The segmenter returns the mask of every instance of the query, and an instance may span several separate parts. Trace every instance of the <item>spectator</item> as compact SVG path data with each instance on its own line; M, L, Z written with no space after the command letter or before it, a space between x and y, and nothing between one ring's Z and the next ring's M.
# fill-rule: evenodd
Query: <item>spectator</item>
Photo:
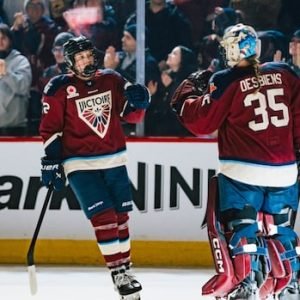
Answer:
M288 41L285 35L281 32L277 30L268 30L264 31L258 31L258 36L261 42L261 47L260 62L263 63L273 61L286 61L288 56Z
M206 19L208 27L207 30L210 34L206 35L200 42L199 53L199 57L200 65L201 69L208 69L213 72L215 72L225 68L225 66L221 57L219 49L220 45L220 41L226 29L227 28L238 23L242 21L243 17L243 13L241 11L226 7L225 8L217 6L212 14L208 15Z
M200 69L208 69L213 72L213 73L222 69L225 67L219 50L221 37L220 37L216 34L211 34L204 37L201 42L198 54L198 62L199 60Z
M300 78L300 29L296 31L295 31L292 37L291 41L289 45L289 53L291 56L291 58L288 63L291 67L297 74Z
M6 23L10 26L12 25L14 21L14 17L15 13L22 10L24 6L24 0L13 0L15 1L9 0L1 0L3 9L4 10L6 14L8 19L8 23Z
M132 24L124 29L122 40L122 52L116 52L116 49L112 47L109 47L106 52L105 60L104 64L106 68L109 68L117 70L124 77L131 82L135 82L136 78L136 25ZM151 82L159 82L160 73L158 69L157 61L155 60L146 44L145 55L145 81L147 86Z
M6 13L3 7L3 0L0 0L0 23L3 23L8 24L8 18Z
M212 14L216 6L221 6L224 1L220 0L213 0L209 1L203 0L173 0L174 4L186 15L189 20L191 24L193 44L195 49L198 49L200 40L207 34L206 29L206 19L208 15Z
M33 77L30 94L30 98L28 112L28 118L29 124L37 124L41 116L41 94L38 87L39 79L45 68L55 63L54 57L52 53L52 46L55 36L60 32L54 21L45 15L45 2L42 0L25 0L24 4L25 14L18 12L15 15L15 20L12 29L18 42L18 50L27 57L30 63ZM38 134L37 128L31 134ZM29 125L30 129L33 126Z
M86 0L86 7L94 8L98 10L99 20L95 23L90 25L87 29L87 36L89 36L91 40L98 50L103 51L101 59L101 63L103 61L105 50L110 46L117 47L115 48L120 49L121 45L118 39L117 22L115 12L111 6L105 4L104 0Z
M148 121L149 125L146 128L146 134L150 135L173 136L191 136L191 133L183 127L171 109L170 104L173 94L179 84L193 72L197 71L198 67L196 56L192 50L183 46L176 46L168 56L166 63L168 69L162 72L161 78L163 86L163 91L162 96L159 102L153 104L151 112L152 112L151 116Z
M105 51L109 46L113 46L119 49L120 47L120 42L118 38L118 33L117 22L115 17L115 13L112 6L105 4L104 0L86 0L83 2L75 2L75 8L67 11L64 15L69 27L74 34L87 36L93 43L98 50L98 60L101 65L103 62Z
M71 1L61 0L49 0L48 5L49 3L49 13L51 18L62 31L68 31L68 26L63 16L63 13L67 10L71 8Z
M124 31L122 41L122 52L117 52L115 48L111 46L106 50L106 54L104 60L104 64L105 68L115 69L118 72L130 82L136 82L136 25L132 24L125 28ZM150 52L150 51L146 44L145 57L145 83L149 90L152 96L157 92L158 85L160 81L160 73L157 62ZM127 135L135 134L135 125L129 124L124 124L124 128ZM152 100L156 97L154 96Z
M245 15L244 16L244 20L245 24L249 24L255 28L255 29L260 31L272 29L278 29L278 19L281 7L284 2L290 3L290 1L274 0L251 0L253 1L245 0L231 0L229 5L234 9L242 11Z
M45 86L51 78L58 75L63 74L68 72L67 66L64 59L63 50L63 44L67 42L69 39L74 37L75 36L71 33L67 32L60 32L55 38L52 49L53 54L55 58L56 63L53 65L45 69L42 76L40 80L40 91L42 92Z
M0 24L0 97L1 101L0 110L0 135L24 135L26 132L26 117L30 87L32 76L29 62L26 57L20 54L20 52L13 48L13 35L7 24Z
M212 14L208 15L206 20L210 23L211 34L212 33L217 35L221 38L224 34L225 29L229 27L230 26L237 24L243 21L243 15L242 11L233 9L234 8L229 8L215 7L214 11Z
M38 66L47 67L54 63L54 58L51 51L53 42L55 37L60 31L52 19L45 15L45 4L44 0L25 0L24 4L25 14L18 12L15 15L15 20L12 28L19 43L18 44L22 53L29 58L31 63L36 67Z
M135 11L136 11L136 0L106 0L106 4L112 6L115 12L117 23L118 39L121 40L123 33L124 26L129 16Z
M145 22L149 32L148 35L148 45L152 54L158 62L161 69L165 68L165 61L167 58L168 52L169 54L176 45L181 45L192 48L191 24L175 5L165 0L151 0L146 3ZM136 15L135 13L127 19L126 25L135 24L136 22Z
M279 14L278 16L270 14L271 18L265 18L265 14L262 14L263 17L268 20L272 20L276 17L277 17L278 29L290 38L291 38L293 34L296 30L300 28L300 20L299 16L300 6L300 2L299 0L295 0L283 1L283 0L279 2L281 2ZM274 1L270 0L270 3ZM275 1L276 2L280 0Z

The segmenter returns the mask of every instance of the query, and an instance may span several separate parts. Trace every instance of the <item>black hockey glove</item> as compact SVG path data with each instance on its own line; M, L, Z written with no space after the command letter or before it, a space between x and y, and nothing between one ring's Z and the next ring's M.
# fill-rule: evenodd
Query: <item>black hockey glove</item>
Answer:
M209 80L213 73L209 70L204 70L190 74L187 79L182 82L177 88L172 97L171 102L171 107L174 112L178 115L180 115L182 107L186 99L190 97L196 97L201 96L206 92Z
M62 165L60 160L49 160L45 157L44 156L41 160L41 177L43 185L50 187L50 185L53 185L54 190L59 191L63 189L65 185L65 177Z
M131 107L135 109L146 109L149 107L151 98L148 89L144 86L140 84L132 84L134 85L130 85L125 89L124 94L126 99Z
M188 80L192 82L195 88L195 92L200 96L204 94L206 92L209 80L213 73L209 70L203 70L192 73L188 76Z

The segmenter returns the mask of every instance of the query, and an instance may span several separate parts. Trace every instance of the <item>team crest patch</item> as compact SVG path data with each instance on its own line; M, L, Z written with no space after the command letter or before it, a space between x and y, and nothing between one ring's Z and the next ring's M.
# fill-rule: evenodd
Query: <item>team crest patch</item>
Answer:
M69 85L71 86L68 86L66 90L67 92L67 99L73 98L79 96L79 94L76 89L75 86Z
M76 100L76 104L79 118L83 120L96 134L102 138L105 136L109 126L111 114L112 101L111 90L106 92L94 95L84 98Z

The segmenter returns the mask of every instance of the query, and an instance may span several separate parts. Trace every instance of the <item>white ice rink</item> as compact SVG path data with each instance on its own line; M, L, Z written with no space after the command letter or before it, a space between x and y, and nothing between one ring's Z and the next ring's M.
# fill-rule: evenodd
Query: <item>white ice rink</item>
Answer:
M98 300L118 300L119 298L113 288L109 273L106 269L99 267L54 267L36 266L37 270L38 290L37 295L31 296L29 286L29 280L26 266L7 266L0 266L0 299L3 300ZM143 286L142 296L142 300L188 300L211 299L213 298L201 296L201 286L213 275L214 271L210 270L194 269L157 269L135 268L135 273Z

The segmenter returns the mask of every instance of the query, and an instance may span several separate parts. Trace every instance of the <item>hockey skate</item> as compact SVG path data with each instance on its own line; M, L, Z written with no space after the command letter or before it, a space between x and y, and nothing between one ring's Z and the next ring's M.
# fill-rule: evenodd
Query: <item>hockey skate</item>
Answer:
M278 295L278 299L281 300L300 300L300 287L298 279L294 278L293 278L287 287Z
M130 270L128 267L126 270L125 266L122 266L122 267L114 269L111 274L115 289L119 294L120 296L120 300L139 300L141 299L140 294L140 292L142 288L141 284L136 280L134 275L132 275Z
M254 281L252 281L248 278L247 278L238 285L233 291L228 294L227 299L228 300L260 300L256 282Z

